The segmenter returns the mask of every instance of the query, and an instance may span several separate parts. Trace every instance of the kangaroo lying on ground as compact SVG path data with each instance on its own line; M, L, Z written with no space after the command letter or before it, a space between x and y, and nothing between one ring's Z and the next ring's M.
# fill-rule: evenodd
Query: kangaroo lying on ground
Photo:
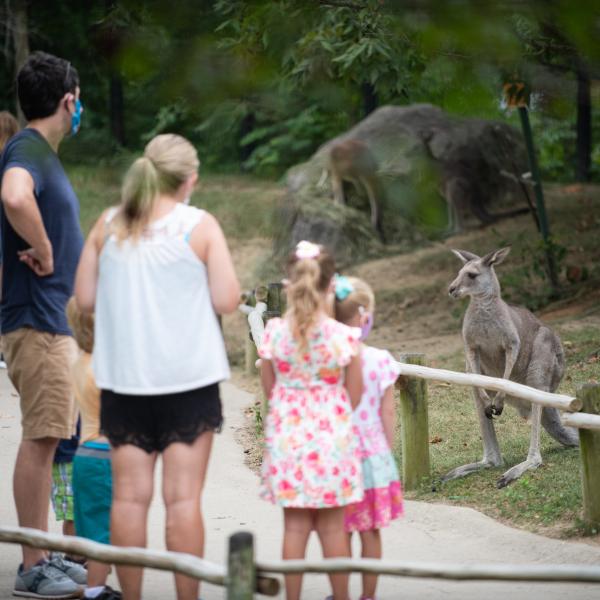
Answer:
M383 194L383 190L377 175L378 165L375 158L369 149L367 144L357 139L348 139L334 143L329 152L327 169L331 175L332 187L335 202L346 204L343 186L343 181L349 181L359 190L363 189L366 193L369 200L371 212L371 224L383 241L383 236L380 211L380 204Z
M465 351L467 372L505 378L545 391L554 392L562 379L565 367L565 359L560 339L552 330L541 322L527 309L509 305L500 298L500 286L493 267L503 261L511 248L501 248L482 257L462 250L452 250L464 264L455 280L449 285L449 294L454 298L470 297L470 302L464 317L462 332ZM540 423L552 437L565 446L578 446L578 435L575 430L562 425L558 409L545 407L512 397L505 400L516 407L521 416L531 420L531 438L527 459L504 473L496 484L500 489L520 477L527 470L536 468L542 464L540 449ZM444 480L454 479L484 468L501 466L502 460L492 418L502 413L505 397L499 391L492 399L483 388L472 388L478 414L484 449L483 460L453 469L444 476Z

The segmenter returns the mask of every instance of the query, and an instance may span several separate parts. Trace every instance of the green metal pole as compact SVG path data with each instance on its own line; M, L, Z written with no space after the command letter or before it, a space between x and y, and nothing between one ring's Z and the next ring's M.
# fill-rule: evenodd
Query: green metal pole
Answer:
M527 107L519 105L518 109L525 141L536 200L536 205L539 224L543 240L548 266L548 271L551 284L555 292L558 290L558 280L555 259L552 246L550 239L550 233L544 199L541 179L537 163L533 141L533 137L529 120Z

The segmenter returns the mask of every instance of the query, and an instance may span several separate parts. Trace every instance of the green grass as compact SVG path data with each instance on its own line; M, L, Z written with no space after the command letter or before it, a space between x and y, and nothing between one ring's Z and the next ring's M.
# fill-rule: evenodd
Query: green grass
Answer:
M526 457L529 441L529 427L510 406L495 424L506 465L441 485L438 480L448 470L465 463L481 460L482 448L474 406L468 389L431 383L429 387L430 441L433 477L408 497L473 507L510 524L544 533L565 536L585 533L580 521L582 503L579 453L577 449L564 449L543 431L541 439L543 465L506 488L498 490L494 484L505 470ZM465 304L449 300L445 290L459 266L457 259L444 247L432 247L415 259L414 272L424 274L422 283L405 285L392 275L376 289L379 326L395 328L402 324L398 314L403 312L402 321L422 322L418 335L431 336L454 332L458 337ZM231 245L243 254L248 241L255 239L268 251L265 241L272 237L277 226L275 215L282 192L281 185L248 177L205 174L201 172L200 187L193 197L193 204L207 209L218 218ZM561 197L555 189L548 193L549 214L557 242L568 250L561 265L564 288L563 301L552 305L569 307L571 303L597 289L600 280L599 199L594 187L572 197ZM548 304L550 297L547 281L530 266L533 258L540 255L536 233L530 223L521 221L518 227L511 223L473 232L452 242L454 246L480 253L510 243L514 248L509 258L498 270L505 298L535 308ZM574 394L578 385L600 379L600 328L579 323L567 313L563 322L556 327L565 345L568 368L560 392ZM123 166L67 166L67 171L80 200L82 227L86 233L104 209L119 202ZM464 372L463 352L428 357L432 365ZM246 333L246 324L240 319L242 330L225 332L233 341L232 362L242 362L244 345L238 342ZM587 279L570 285L564 280L564 270L569 264L586 267ZM255 282L276 280L281 275L254 270ZM588 302L587 314L597 311L596 304ZM394 249L386 248L384 252L392 257ZM253 414L257 426L257 414Z
M429 435L432 476L419 490L408 495L414 499L443 502L474 507L493 517L530 530L561 536L577 535L585 532L580 521L582 502L579 449L565 449L542 430L541 449L544 464L536 470L528 472L520 479L503 489L496 489L496 481L506 469L524 460L527 454L530 436L530 425L519 417L515 410L507 406L502 416L494 423L505 463L503 467L478 472L462 479L441 483L440 477L456 466L480 460L482 455L482 445L475 409L469 389L432 383L428 386L429 396ZM571 323L561 336L566 350L568 364L567 372L558 391L574 396L578 385L600 379L600 362L598 358L600 343L600 327L573 328ZM436 366L463 371L463 357L461 353L439 357ZM400 465L402 457L399 447L396 453Z

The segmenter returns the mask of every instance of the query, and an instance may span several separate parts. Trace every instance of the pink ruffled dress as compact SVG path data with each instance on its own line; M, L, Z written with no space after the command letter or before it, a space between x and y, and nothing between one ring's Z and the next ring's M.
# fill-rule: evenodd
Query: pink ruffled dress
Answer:
M363 499L363 482L358 434L353 423L351 402L344 386L344 368L360 350L360 331L328 318L321 321L310 336L308 348L304 353L300 352L286 319L275 318L268 321L258 354L272 362L277 380L270 395L265 427L265 450L263 459L260 492L262 497L283 507L312 508L341 507Z
M403 513L402 489L396 463L386 439L381 418L381 400L387 388L394 384L401 370L388 351L364 345L362 355L362 365L364 388L360 404L355 411L353 417L360 436L362 465L365 490L364 500L346 507L345 515L345 526L347 531L365 531L383 528Z

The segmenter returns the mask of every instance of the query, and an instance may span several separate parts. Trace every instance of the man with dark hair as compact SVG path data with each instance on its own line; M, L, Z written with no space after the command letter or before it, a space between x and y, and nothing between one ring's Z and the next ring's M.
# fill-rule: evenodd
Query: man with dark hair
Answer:
M19 103L28 122L28 126L9 141L0 161L2 211L0 224L4 262L1 305L3 342L9 377L20 395L22 434L13 477L14 495L19 525L47 530L52 462L59 439L70 438L75 430L75 409L71 386L70 369L76 357L76 347L66 320L65 306L72 293L75 273L83 242L79 221L79 203L57 155L58 147L65 135L76 132L80 125L81 109L78 73L68 61L38 51L30 56L18 73L17 84ZM23 563L18 570L14 592L18 596L42 598L70 598L79 596L80 586L72 579L74 566L48 556L45 551L23 546Z

